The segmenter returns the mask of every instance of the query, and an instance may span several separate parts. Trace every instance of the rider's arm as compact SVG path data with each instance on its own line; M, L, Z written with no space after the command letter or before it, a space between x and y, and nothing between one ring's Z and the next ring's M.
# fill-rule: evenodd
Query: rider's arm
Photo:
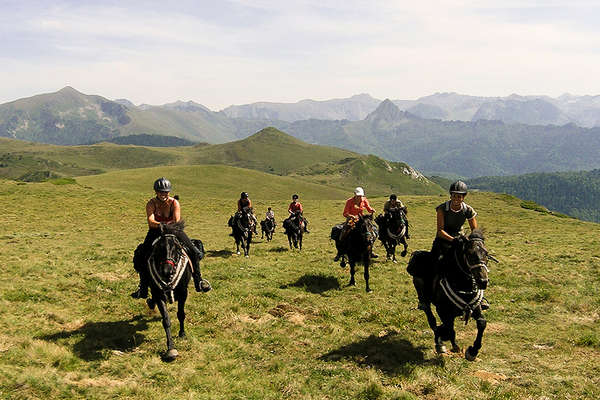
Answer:
M369 213L373 214L375 211L370 205L368 200L366 197L364 198L363 199L365 207Z
M153 229L154 228L159 228L160 226L160 222L156 221L154 214L155 210L154 204L152 200L147 203L146 208L147 220L149 228Z
M237 210L238 212L241 211L241 199L238 199L237 206Z
M478 224L476 218L474 217L470 219L468 219L468 221L471 231L478 228Z
M300 213L303 213L303 208L301 204L302 203L298 203L298 206Z
M449 235L448 233L444 231L444 214L442 209L440 208L441 209L437 209L437 237L438 237L445 240L450 242L454 240L453 236Z
M290 204L288 208L288 212L290 215L293 214L292 208L293 204L293 202L291 203Z
M179 201L174 199L173 202L173 212L172 219L167 223L175 222L179 222L181 218L181 213Z
M343 212L343 216L346 218L350 218L351 216L353 219L353 215L351 213L352 208L355 206L352 198L346 202L345 207Z

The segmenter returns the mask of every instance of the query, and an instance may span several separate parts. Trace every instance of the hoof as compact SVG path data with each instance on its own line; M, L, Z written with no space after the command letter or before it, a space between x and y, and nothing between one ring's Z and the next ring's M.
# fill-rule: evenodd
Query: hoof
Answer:
M369 288L367 288L366 291L366 293L373 293L373 290Z
M187 336L185 332L186 331L180 331L178 335L180 339L181 338L183 339L187 338Z
M346 266L346 262L342 261L340 263L340 267L343 268L347 267Z
M236 254L239 255L242 253L239 251L237 251Z
M148 298L146 301L146 303L150 310L154 310L156 304L152 298Z
M405 257L407 255L407 251L402 251L401 254L402 257Z
M461 348L458 345L454 346L453 344L451 351L453 353L459 353L461 352Z
M347 286L350 287L356 287L356 283L351 281L352 282L349 282Z
M399 263L398 262L398 261L394 259L393 262L395 264Z
M439 354L446 354L447 352L446 346L444 345L436 345L436 352Z
M175 360L178 356L178 351L175 349L172 349L168 350L165 356L165 358L167 361L171 361Z
M245 255L246 258L249 258L249 255Z
M469 346L465 352L465 358L469 361L474 361L476 358L477 354L472 347L473 346Z

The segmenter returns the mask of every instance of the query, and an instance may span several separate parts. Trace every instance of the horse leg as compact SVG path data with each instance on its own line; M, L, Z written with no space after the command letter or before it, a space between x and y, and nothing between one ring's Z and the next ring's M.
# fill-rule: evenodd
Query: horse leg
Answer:
M396 257L395 255L396 241L395 241L391 244L391 248L392 258L393 263L397 263Z
M408 245L405 237L402 237L401 242L404 248L402 252L401 251L401 256L404 257L407 255L407 251Z
M374 291L370 288L369 283L369 269L370 255L367 253L364 257L363 261L364 269L364 277L366 284L366 291L367 293L371 293Z
M299 245L299 250L302 250L302 239L303 237L302 233L299 237L298 243Z
M186 338L186 334L184 328L184 321L186 316L185 311L184 309L186 300L188 295L187 287L181 291L180 297L178 301L178 306L177 317L179 321L180 328L178 337L182 338Z
M169 315L164 300L158 299L156 304L161 314L162 318L162 324L166 334L167 342L167 353L165 357L168 361L172 361L178 356L178 352L174 347L173 341L171 333L171 323Z
M239 255L240 255L240 241L239 237L236 236L235 238L236 246L236 254Z
M351 276L348 286L356 286L355 279L354 274L355 276L355 263L354 261L349 259L350 268L350 272Z
M460 346L456 343L456 334L454 326L454 317L452 320L448 322L449 335L449 339L451 343L452 347L451 352L455 353L459 353L461 350Z
M472 346L469 346L465 352L465 358L470 361L474 361L482 345L482 340L483 334L487 324L486 320L482 313L479 307L474 313L474 319L476 320L477 328L477 335L475 340Z

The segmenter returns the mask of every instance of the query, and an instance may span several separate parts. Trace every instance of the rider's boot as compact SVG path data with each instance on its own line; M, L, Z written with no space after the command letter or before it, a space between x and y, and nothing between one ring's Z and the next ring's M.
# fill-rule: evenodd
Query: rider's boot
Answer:
M333 260L335 262L339 261L339 260L341 256L340 252L338 251L336 255Z
M144 299L148 297L148 283L146 279L145 278L143 273L139 273L139 284L137 290L131 294L131 297L137 299L142 298Z

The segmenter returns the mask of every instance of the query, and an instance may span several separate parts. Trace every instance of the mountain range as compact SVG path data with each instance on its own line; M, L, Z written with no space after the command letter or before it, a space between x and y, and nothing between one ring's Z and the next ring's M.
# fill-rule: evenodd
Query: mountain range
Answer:
M576 170L600 169L600 128L581 128L572 123L564 125L531 125L483 119L472 121L451 121L423 118L399 108L394 101L386 99L361 120L337 119L306 119L292 122L274 119L250 119L229 117L225 111L215 112L195 102L179 102L158 106L135 106L125 100L112 101L99 96L88 96L68 87L56 93L40 95L0 105L0 136L47 143L72 145L112 140L117 137L133 135L158 135L179 137L190 141L217 144L243 139L268 126L272 126L308 143L334 146L365 154L372 154L393 161L406 163L427 174L468 177ZM524 102L531 107L530 115L553 114L555 122L564 117L555 107L548 107L539 100L531 99L526 102L514 96L504 102L503 110L476 106L482 98L449 94L430 96L428 106L403 104L409 109L419 109L434 114L443 106L454 113L479 112L480 116L501 114L512 118L516 102ZM351 98L355 103L368 100L368 94ZM331 109L342 100L324 102ZM584 100L570 99L575 102Z

